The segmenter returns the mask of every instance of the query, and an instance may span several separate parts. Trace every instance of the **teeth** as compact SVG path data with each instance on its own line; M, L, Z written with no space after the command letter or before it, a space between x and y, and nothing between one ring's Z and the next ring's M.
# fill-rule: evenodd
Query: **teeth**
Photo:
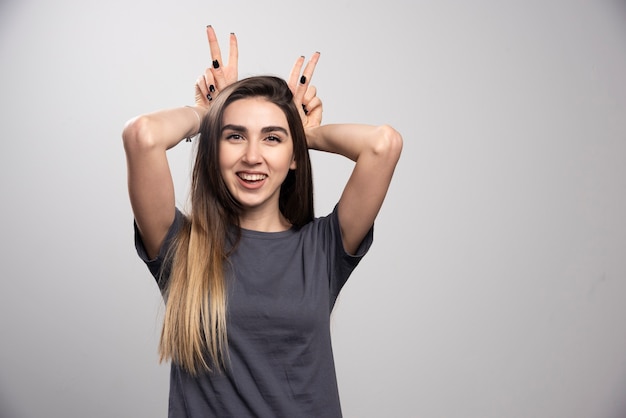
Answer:
M239 177L247 181L259 181L265 179L267 176L263 174L254 174L242 173L238 173Z

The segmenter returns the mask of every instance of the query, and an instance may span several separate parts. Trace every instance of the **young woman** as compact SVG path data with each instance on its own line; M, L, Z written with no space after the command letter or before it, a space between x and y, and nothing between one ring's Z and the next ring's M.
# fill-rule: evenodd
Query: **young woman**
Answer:
M228 65L223 63L213 28L206 28L214 64L196 81L196 106L163 110L133 118L124 128L123 137L127 158L129 193L134 214L137 250L155 277L167 303L160 345L161 359L171 361L169 417L341 417L329 327L330 313L340 290L373 241L373 223L382 204L402 149L402 137L389 126L345 125L321 125L322 105L310 81L319 56L316 52L303 70L304 58L297 59L288 81L265 75L237 81L237 39L231 34ZM309 149L341 154L355 162L354 169L332 214L315 218L313 212L313 192ZM165 151L197 133L196 157L193 169L189 213L185 214L175 207L174 189Z

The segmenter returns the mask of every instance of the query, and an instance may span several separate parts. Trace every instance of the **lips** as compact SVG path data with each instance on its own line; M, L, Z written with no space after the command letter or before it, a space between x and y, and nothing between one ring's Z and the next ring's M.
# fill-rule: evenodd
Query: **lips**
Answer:
M256 182L261 181L267 178L267 174L255 173L250 173L240 172L236 174L239 178L247 182Z
M265 181L268 177L268 175L263 173L239 172L236 173L240 185L247 190L257 190L262 188L265 183Z

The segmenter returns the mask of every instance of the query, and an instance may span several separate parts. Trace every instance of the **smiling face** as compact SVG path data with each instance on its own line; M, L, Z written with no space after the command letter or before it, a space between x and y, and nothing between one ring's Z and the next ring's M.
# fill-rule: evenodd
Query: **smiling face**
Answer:
M238 99L227 106L223 114L223 127L220 138L219 157L220 170L227 187L232 195L241 205L246 213L253 211L268 216L279 215L279 202L280 188L290 169L295 169L296 165L293 153L293 144L286 116L278 106L260 97Z

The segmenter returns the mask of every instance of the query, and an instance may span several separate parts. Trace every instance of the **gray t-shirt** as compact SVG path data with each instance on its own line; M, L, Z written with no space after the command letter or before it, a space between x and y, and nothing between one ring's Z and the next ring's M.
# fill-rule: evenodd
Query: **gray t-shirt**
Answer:
M298 230L293 228L284 232L268 233L242 229L241 240L231 257L227 275L229 289L227 323L230 364L222 374L208 373L193 378L176 364L171 364L169 410L169 417L243 417L287 418L314 417L334 418L342 416L338 393L330 334L330 314L340 290L373 241L373 228L369 232L355 255L346 254L342 244L336 208L330 215L316 219ZM140 257L145 261L153 275L158 278L168 246L180 228L182 215L179 211L157 259L148 260L139 233L135 235L136 248ZM167 283L159 283L162 290Z

